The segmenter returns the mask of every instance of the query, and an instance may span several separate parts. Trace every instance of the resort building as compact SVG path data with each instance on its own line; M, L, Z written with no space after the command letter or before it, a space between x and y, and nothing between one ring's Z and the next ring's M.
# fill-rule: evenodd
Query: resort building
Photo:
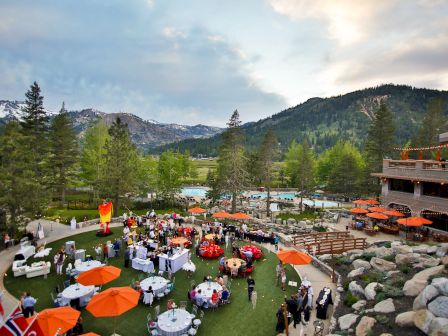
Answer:
M383 159L383 172L371 174L380 178L382 187L381 196L383 205L398 209L413 216L421 216L432 220L433 224L428 227L439 230L448 231L448 163L442 159L441 161L429 160L399 160ZM440 144L448 144L448 133L444 133L439 136Z

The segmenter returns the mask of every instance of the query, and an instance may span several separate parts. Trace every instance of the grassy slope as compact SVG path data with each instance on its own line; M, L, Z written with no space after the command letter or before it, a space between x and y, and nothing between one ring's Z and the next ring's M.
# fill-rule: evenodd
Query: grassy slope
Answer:
M240 336L247 335L258 336L273 335L276 321L275 313L283 299L285 292L274 285L275 266L278 260L274 254L266 252L265 261L257 261L254 276L258 298L256 309L253 309L247 298L246 279L238 279L233 281L231 289L232 293L231 303L214 311L206 311L203 323L199 330L198 335L210 335L219 336L229 335ZM57 284L62 285L64 277L55 275L53 267L47 279L41 277L28 279L24 277L14 278L10 269L5 280L5 287L14 295L19 297L22 291L27 290L31 291L32 295L39 299L36 307L38 311L52 306L50 292ZM205 261L194 256L192 260L198 267L192 278L188 279L183 271L176 272L175 290L169 297L177 302L187 300L186 293L193 278L199 284L205 275L210 274L214 277L217 273L217 260ZM140 304L138 306L117 319L117 330L120 334L128 336L137 335L146 335L146 315L150 312L154 316L154 309ZM53 252L67 240L75 240L78 248L86 248L88 252L93 255L93 247L96 243L110 240L120 232L122 228L116 228L114 236L106 238L96 238L93 232L86 233L50 244L53 248ZM93 331L102 335L112 334L113 318L94 318L84 309L82 315L84 319L85 331ZM127 286L143 272L123 268L121 277L103 288L114 286ZM287 272L288 280L299 281L298 274L288 265ZM110 259L109 264L121 267L123 266L123 258ZM166 310L166 298L160 302L162 312ZM290 295L294 290L288 289L286 294ZM47 259L52 260L53 254Z

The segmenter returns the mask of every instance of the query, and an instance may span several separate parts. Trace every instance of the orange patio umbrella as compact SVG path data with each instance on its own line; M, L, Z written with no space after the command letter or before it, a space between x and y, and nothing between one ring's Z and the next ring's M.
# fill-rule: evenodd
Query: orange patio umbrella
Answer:
M228 213L224 211L220 212L218 212L213 214L212 217L215 218L231 218L231 215Z
M99 336L101 335L91 332L86 333L79 336Z
M350 211L350 212L358 214L364 214L368 213L368 211L364 209L360 208L352 208Z
M373 199L370 199L366 200L367 204L374 205L378 205L381 203L378 201Z
M244 213L236 213L231 215L231 218L239 220L246 220L251 219L251 216L248 215Z
M385 213L383 212L387 211L387 209L380 207L369 207L368 210L372 212L376 212Z
M383 220L390 218L388 216L381 213L375 212L373 213L368 213L367 216L371 218Z
M291 264L294 265L303 265L308 264L310 263L312 259L308 254L294 250L280 250L277 254L278 258L285 263Z
M190 213L194 213L199 214L204 213L207 211L204 209L199 207L196 207L188 209L189 214Z
M416 227L424 225L428 225L433 223L432 221L422 217L417 217L419 216L415 217L401 218L397 220L397 223L407 226L412 226Z
M64 334L75 326L80 316L80 312L70 307L59 307L57 308L52 308L43 310L37 314L36 320L41 330L44 335L49 335Z
M140 294L135 290L130 287L112 287L98 294L93 296L91 300L85 308L95 317L115 317L120 315L137 306ZM115 332L115 318L114 321L114 336Z
M383 212L386 215L393 217L401 217L405 216L404 214L396 210L387 210Z
M359 205L365 205L370 204L368 201L360 199L361 200L356 200L351 203L353 203Z
M79 283L86 286L93 285L103 285L116 279L121 275L121 269L114 266L103 266L101 267L97 267L82 273L78 276L77 281Z

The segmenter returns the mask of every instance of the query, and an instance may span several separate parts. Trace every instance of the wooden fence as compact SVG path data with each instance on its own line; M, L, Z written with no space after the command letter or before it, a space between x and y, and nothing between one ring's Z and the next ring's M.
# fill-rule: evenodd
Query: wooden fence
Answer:
M293 245L298 246L309 245L307 244L330 240L338 240L352 237L348 231L338 231L336 232L324 232L318 233L302 234L292 237Z
M363 249L367 248L366 238L342 238L344 239L332 240L325 240L309 243L305 245L297 246L297 248L305 248L308 252L310 254L320 255L325 254L340 254L346 251L357 249Z

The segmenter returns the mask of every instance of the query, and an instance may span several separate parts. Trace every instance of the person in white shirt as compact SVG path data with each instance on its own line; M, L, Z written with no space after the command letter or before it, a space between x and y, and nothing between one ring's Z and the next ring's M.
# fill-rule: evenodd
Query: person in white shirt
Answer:
M123 230L123 233L125 236L129 234L130 230L128 226L125 226Z
M155 211L153 210L155 209L153 209L150 214L149 216L152 218L154 218L156 215Z
M247 228L248 228L246 224L244 223L243 222L242 228L244 232L247 232Z

